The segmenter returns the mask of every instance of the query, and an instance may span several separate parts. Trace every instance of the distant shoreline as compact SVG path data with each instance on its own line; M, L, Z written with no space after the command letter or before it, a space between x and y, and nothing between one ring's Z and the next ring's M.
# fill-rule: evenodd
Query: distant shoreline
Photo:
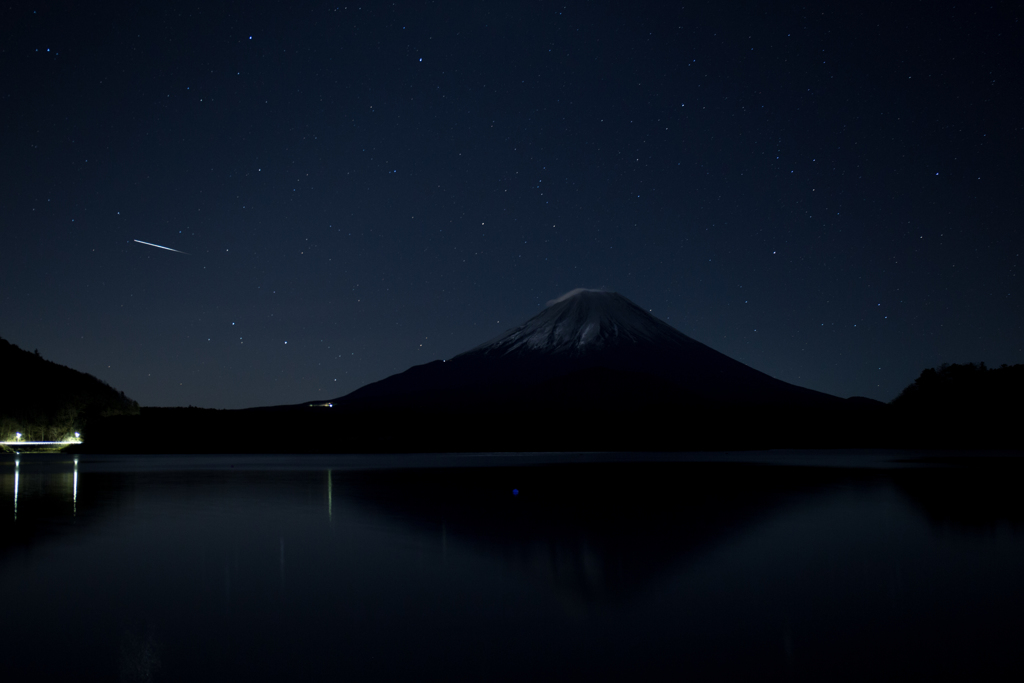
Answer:
M503 452L651 452L744 451L776 449L937 449L1018 450L1022 447L1009 410L1005 414L899 410L884 403L835 409L801 409L759 406L696 409L691 406L664 406L634 411L455 411L322 409L264 410L206 410L190 408L142 408L138 414L95 419L81 444L67 448L68 453L304 453L309 454ZM994 428L978 428L987 422Z

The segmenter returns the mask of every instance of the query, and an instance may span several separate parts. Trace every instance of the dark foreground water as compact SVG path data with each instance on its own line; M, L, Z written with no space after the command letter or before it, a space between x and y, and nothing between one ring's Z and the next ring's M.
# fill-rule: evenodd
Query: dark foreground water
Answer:
M1018 458L888 453L771 453L705 456L98 457L0 456L0 679L101 681L620 680L1021 680L1024 670L1024 472Z

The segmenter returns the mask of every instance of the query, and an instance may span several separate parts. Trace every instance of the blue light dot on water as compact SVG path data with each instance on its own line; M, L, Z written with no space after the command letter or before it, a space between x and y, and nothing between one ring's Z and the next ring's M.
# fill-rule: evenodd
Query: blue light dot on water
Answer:
M519 490L514 488L512 492L514 496L517 496L519 492Z

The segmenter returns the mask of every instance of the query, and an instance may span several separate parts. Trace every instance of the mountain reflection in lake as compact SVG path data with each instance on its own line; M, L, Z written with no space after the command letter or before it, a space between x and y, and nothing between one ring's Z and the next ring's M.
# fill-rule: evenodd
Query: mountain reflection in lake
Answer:
M840 459L825 453L798 466L772 454L744 454L744 462L708 459L600 457L568 463L544 457L444 458L120 458L25 455L0 459L0 585L3 597L0 654L5 680L538 680L572 679L833 680L951 678L1018 679L1024 671L1024 504L1017 458L945 458L892 468L894 458L863 457L863 467L827 467Z

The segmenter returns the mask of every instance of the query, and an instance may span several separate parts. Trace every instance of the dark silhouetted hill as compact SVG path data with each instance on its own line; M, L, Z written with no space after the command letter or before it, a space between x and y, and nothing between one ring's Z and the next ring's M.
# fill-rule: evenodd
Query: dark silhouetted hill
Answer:
M895 419L900 426L902 441L924 447L953 448L996 448L1021 449L1024 443L1019 424L1024 406L1024 365L1003 366L990 369L983 363L944 364L937 368L927 369L891 403Z
M973 407L995 409L1005 406L1024 407L1024 365L1002 366L998 368L989 368L983 363L944 364L937 368L928 368L891 403L895 406L910 409L965 409Z
M11 440L16 432L21 432L24 440L62 440L73 435L75 431L83 431L89 421L96 418L137 413L139 405L120 392L93 376L44 359L39 354L26 351L0 337L0 440Z

